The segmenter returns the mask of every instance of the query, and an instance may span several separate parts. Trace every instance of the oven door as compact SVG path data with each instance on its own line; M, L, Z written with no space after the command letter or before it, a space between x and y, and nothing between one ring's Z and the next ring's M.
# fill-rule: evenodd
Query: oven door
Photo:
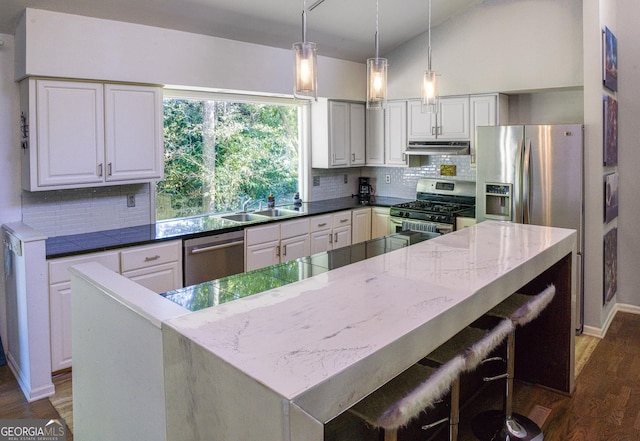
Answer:
M395 217L390 217L391 231L393 233L404 231L419 231L433 234L433 237L452 232L454 230L453 225L438 223L427 221Z

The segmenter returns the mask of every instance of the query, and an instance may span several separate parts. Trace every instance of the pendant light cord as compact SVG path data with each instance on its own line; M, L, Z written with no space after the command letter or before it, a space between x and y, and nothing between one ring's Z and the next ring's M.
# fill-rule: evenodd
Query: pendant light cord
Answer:
M431 0L429 0L428 5L428 71L431 71Z
M302 39L303 43L306 43L306 0L303 0L303 4L302 21Z
M375 58L379 58L379 30L378 32L379 26L379 0L376 0L376 24L375 45Z

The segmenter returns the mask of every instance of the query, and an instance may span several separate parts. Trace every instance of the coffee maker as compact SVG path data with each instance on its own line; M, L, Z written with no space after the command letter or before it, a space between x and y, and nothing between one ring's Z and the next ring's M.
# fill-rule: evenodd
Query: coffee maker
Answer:
M371 202L373 195L373 188L370 184L370 177L359 177L358 191L359 203L365 205Z

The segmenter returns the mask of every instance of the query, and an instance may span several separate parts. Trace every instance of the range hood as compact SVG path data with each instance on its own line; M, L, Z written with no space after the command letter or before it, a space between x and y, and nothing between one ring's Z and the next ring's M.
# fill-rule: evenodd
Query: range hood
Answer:
M408 155L422 156L431 155L470 155L470 141L450 141L436 140L434 141L409 141L405 153Z

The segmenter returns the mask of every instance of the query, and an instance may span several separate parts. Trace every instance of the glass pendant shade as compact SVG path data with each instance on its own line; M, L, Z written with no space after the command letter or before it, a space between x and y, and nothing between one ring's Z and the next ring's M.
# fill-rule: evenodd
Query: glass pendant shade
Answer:
M439 105L439 96L436 77L436 73L430 70L424 71L422 87L422 110L431 113L437 113Z
M294 96L297 98L310 98L317 99L317 57L316 44L312 42L298 42L293 45L294 59Z
M382 109L386 106L387 96L387 71L388 63L386 58L371 58L367 60L367 103L366 107L369 109Z

